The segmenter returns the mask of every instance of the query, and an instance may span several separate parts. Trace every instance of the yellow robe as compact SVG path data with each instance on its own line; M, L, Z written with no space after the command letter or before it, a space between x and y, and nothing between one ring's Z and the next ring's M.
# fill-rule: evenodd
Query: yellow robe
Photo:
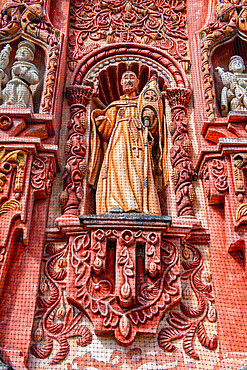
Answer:
M116 207L120 208L125 212L143 212L144 196L144 128L137 116L137 98L131 98L121 97L120 101L114 102L107 107L105 111L97 110L93 111L92 116L92 132L91 139L92 145L90 167L89 183L94 186L97 186L96 197L96 214L102 214L111 211ZM153 174L153 163L151 150L151 146L149 143L148 148L147 172L148 176L147 184L148 188L147 195L148 213L154 215L161 215L160 205ZM103 142L108 143L105 151L101 168L99 170L100 154L100 145L99 136ZM153 134L157 128L157 124L152 127ZM97 177L97 171L100 171L98 181L96 185Z

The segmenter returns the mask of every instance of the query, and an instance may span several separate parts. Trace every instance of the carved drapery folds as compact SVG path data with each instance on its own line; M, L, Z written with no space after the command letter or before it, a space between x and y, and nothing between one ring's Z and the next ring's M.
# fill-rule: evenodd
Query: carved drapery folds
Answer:
M194 173L194 169L191 160L191 151L192 147L188 132L188 127L187 108L191 93L189 89L181 88L168 88L166 92L170 107L171 107L172 121L170 125L170 130L172 137L172 147L170 152L171 156L171 163L173 168L172 179L176 196L177 214L179 216L193 216L194 214L192 206L195 200L195 195L192 183L192 177Z
M227 177L228 177L226 168L223 160L219 159L213 159L206 162L203 168L203 182L205 194L208 199L209 205L212 205L224 203L225 194L228 190L228 181Z

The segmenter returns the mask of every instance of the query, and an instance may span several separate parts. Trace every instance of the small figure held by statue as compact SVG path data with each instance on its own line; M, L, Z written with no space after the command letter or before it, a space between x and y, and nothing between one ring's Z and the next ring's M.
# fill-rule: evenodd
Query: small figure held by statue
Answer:
M230 58L229 63L229 72L225 72L222 67L217 67L215 70L219 75L221 79L224 86L221 92L221 111L223 117L227 116L229 111L233 111L238 112L247 111L247 74L243 73L245 67L243 58L237 55L235 55Z
M7 44L0 54L0 76L1 84L0 97L2 101L0 108L29 108L33 111L33 105L32 92L29 85L36 85L39 81L39 73L37 67L31 62L34 60L35 50L35 45L31 42L26 40L19 43L18 46L15 57L16 60L11 69L11 78L10 80L4 70L9 64L9 56L12 48Z

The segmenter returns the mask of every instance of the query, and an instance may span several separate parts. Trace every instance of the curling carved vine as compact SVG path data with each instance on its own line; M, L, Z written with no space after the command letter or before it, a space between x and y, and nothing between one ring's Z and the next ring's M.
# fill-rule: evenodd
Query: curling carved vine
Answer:
M160 347L169 352L173 352L176 348L176 346L170 342L183 338L183 348L186 354L199 361L199 356L195 351L193 347L193 341L196 334L201 344L205 347L211 350L215 350L217 348L218 340L217 336L215 335L210 339L207 335L204 325L204 321L207 317L210 322L216 322L216 312L212 305L214 302L214 298L211 293L212 289L212 284L204 284L201 279L201 273L204 266L202 255L198 248L190 244L186 244L183 254L184 259L189 259L190 253L192 253L193 257L191 261L183 261L182 264L184 271L181 275L181 279L190 281L191 287L197 299L198 303L197 308L192 308L181 302L180 307L182 313L171 311L170 316L167 320L169 326L161 330L159 334L158 341Z
M46 253L44 257L45 264L44 273L46 281L42 281L40 288L41 294L46 294L49 290L49 298L39 296L37 303L38 308L34 317L40 320L37 328L34 332L33 337L36 343L32 345L31 352L35 357L43 359L49 357L53 349L53 343L55 339L61 345L59 350L50 362L50 364L57 364L64 360L69 351L69 347L68 338L74 337L78 337L77 344L81 346L85 346L91 343L92 339L92 335L88 328L79 324L83 315L81 312L74 315L74 309L71 307L66 311L63 298L63 291L66 285L65 279L67 275L65 258L68 252L68 246L67 244L61 248L57 249L54 244L48 244L46 248ZM38 343L42 344L40 347Z
M70 36L69 47L69 64L71 68L75 68L75 61L80 59L88 52L89 46L94 48L100 46L97 42L103 40L108 43L123 42L135 42L149 44L165 50L180 61L186 57L187 53L187 47L185 43L187 39L185 13L185 0L165 0L157 1L145 0L141 2L137 0L122 0L112 1L113 0L100 1L96 0L90 1L73 0L71 8L71 25L75 32ZM92 45L86 46L91 40Z

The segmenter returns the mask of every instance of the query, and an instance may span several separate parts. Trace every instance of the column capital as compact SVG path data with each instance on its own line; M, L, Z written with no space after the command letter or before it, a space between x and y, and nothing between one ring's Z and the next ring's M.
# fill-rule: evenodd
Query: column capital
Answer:
M75 106L81 106L85 108L86 108L87 105L91 96L92 91L92 87L91 86L79 85L71 85L66 88L66 97L68 101L70 108L72 108Z
M172 111L176 109L180 109L182 108L186 109L189 103L189 102L191 95L191 90L186 88L180 87L175 87L173 88L167 88L166 91L166 96L168 100L170 107Z

